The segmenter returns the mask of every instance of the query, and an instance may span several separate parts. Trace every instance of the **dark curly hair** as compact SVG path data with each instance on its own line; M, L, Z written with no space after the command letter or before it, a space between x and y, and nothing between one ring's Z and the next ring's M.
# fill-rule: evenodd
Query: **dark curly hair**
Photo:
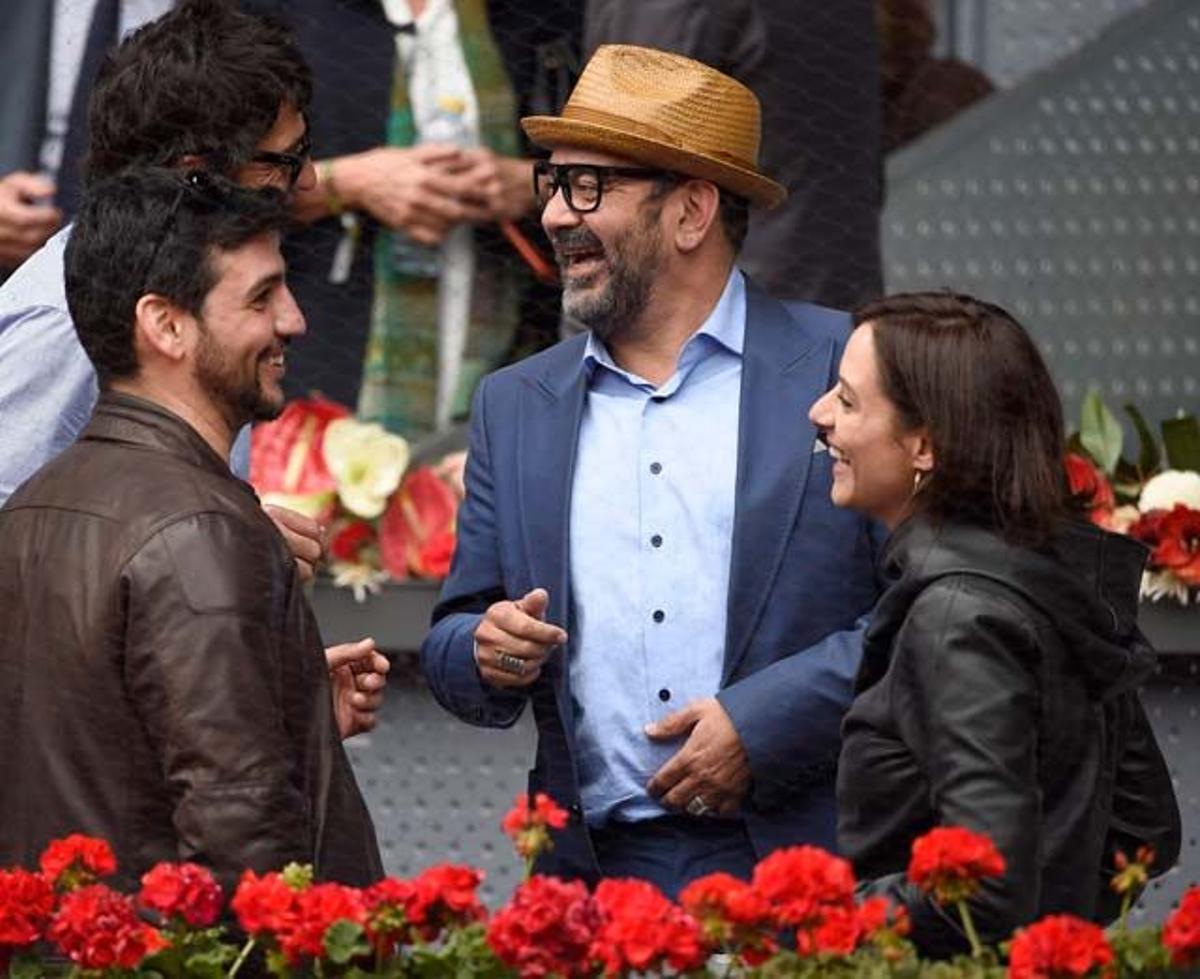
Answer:
M287 103L303 114L311 98L311 73L289 29L274 20L239 10L231 0L185 0L176 9L136 31L105 58L92 93L89 108L90 144L85 170L86 181L104 178L132 165L172 166L184 155L204 155L209 167L227 175L246 163L276 120L280 106Z
M104 388L114 379L135 376L139 368L134 341L135 306L144 294L157 293L197 316L216 281L212 260L214 250L233 250L261 235L284 230L288 220L285 198L277 190L249 190L206 172L183 173L166 168L131 168L119 174L95 181L85 194L64 253L66 299L79 338Z

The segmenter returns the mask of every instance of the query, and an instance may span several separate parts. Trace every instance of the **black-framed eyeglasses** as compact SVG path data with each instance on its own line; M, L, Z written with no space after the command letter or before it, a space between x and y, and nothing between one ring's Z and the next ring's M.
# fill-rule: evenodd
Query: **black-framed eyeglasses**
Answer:
M189 170L182 175L179 188L173 200L158 236L142 277L142 293L149 291L149 281L160 253L167 239L185 195L199 193L215 201L220 196L220 192L211 174L204 170Z
M294 152L258 151L250 158L250 162L288 169L288 190L293 189L298 181L301 173L310 160L312 152L312 143L309 134L306 130Z
M557 164L542 160L535 162L533 169L534 196L539 208L544 208L560 189L567 207L577 213L589 213L599 209L607 183L613 178L638 179L678 179L678 175L670 170L638 167L611 166L582 163Z

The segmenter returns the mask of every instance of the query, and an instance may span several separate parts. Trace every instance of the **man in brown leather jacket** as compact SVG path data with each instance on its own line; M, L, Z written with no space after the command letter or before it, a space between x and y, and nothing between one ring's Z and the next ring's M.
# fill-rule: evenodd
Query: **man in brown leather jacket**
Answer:
M101 398L81 438L22 486L0 513L0 761L0 865L32 864L47 840L76 830L108 838L127 884L159 860L196 860L213 868L227 887L246 866L263 872L291 861L312 862L318 876L361 885L382 875L374 829L342 747L321 640L288 546L247 485L231 475L226 458L239 426L280 412L286 346L306 325L285 283L278 233L285 219L281 196L246 190L204 172L130 170L91 188L66 249L66 296L81 341L100 378Z

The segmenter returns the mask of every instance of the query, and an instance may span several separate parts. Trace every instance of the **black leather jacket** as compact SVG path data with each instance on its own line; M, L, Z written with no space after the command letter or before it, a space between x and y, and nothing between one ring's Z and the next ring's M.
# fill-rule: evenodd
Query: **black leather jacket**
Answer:
M984 941L1005 939L1017 927L1049 913L1070 913L1102 922L1114 916L1114 902L1107 884L1115 848L1131 855L1141 842L1157 848L1156 874L1176 862L1180 845L1180 818L1169 775L1135 689L1153 668L1154 654L1136 627L1137 593L1145 553L1140 544L1080 522L1067 525L1045 552L1014 546L986 529L950 524L937 529L918 517L899 527L884 552L885 574L895 582L882 596L866 638L856 697L844 722L838 782L839 847L855 866L864 895L883 895L908 908L917 945L926 955L943 956L967 949L954 909L941 909L905 879L912 841L936 825L958 825L989 834L1008 865L1003 879L987 881L970 906Z
M0 513L0 865L34 865L47 840L77 831L106 837L121 864L118 885L136 888L139 876L159 860L193 860L209 865L228 889L243 868L276 869L289 861L312 862L319 876L363 885L382 875L373 827L337 733L322 643L287 547L250 488L181 419L142 399L105 394L79 441L21 486Z

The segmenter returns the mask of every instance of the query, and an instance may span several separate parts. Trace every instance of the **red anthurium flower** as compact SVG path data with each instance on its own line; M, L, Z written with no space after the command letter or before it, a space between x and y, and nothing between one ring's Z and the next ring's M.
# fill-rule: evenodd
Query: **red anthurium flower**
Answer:
M1009 979L1073 979L1094 974L1105 974L1114 960L1114 953L1101 928L1094 924L1069 915L1052 915L1016 933L1009 952Z
M40 859L40 867L44 875L58 887L68 889L95 882L99 878L109 876L117 870L116 858L110 846L105 840L80 834L74 834L52 841L42 853Z
M960 827L937 827L914 841L908 873L909 879L927 893L932 893L939 903L948 904L966 900L974 894L983 878L1002 875L1005 869L1004 859L990 839L985 835Z
M1200 586L1200 511L1179 504L1166 514L1159 526L1160 542L1153 556L1163 568L1168 569L1178 578L1189 586Z
M1171 963L1178 967L1187 968L1200 965L1200 887L1193 886L1184 894L1177 907L1168 918L1163 929L1162 939L1164 946L1171 951Z
M1115 496L1111 485L1101 470L1088 458L1077 453L1067 452L1065 459L1065 463L1071 494L1081 498L1089 510L1091 521L1103 526L1111 516L1116 504Z
M45 876L21 869L0 871L0 948L25 946L40 940L54 910L56 897L52 884Z
M656 887L645 881L629 879L605 879L596 888L594 899L601 921L591 948L590 957L602 965L606 974L611 976L631 971L643 972L661 970L666 966L677 972L698 968L706 959L707 951L698 922L666 898Z
M566 882L552 877L534 876L518 887L509 903L493 916L488 925L487 940L498 959L524 979L542 979L549 976L578 977L590 975L593 971L589 951L600 921L599 914L584 884L579 881Z
M173 864L164 862L158 864L144 875L138 901L142 907L157 912L165 921L176 917L193 927L204 928L213 925L219 916L222 903L222 892L211 871L194 863Z
M83 969L136 968L144 958L166 947L168 943L157 930L145 924L138 916L131 898L119 894L103 885L95 884L82 887L64 896L47 934L70 959Z

